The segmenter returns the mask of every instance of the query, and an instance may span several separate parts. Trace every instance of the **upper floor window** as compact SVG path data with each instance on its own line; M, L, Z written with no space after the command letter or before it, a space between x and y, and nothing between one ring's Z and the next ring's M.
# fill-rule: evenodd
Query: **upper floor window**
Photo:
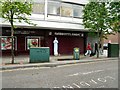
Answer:
M73 17L80 18L81 18L83 14L82 9L83 11L83 6L75 5L73 5Z
M78 5L74 4L59 2L61 1L52 0L48 0L47 7L47 14L50 15L54 15L66 17L69 17L82 18L83 12L82 13L83 7L83 6ZM45 10L45 1L43 0L38 1L34 2L33 7L33 13L36 14L44 14Z
M72 17L73 15L73 11L72 4L62 3L61 8L61 16L63 16Z
M60 15L60 2L53 1L49 1L48 4L48 14L56 15Z
M33 13L36 14L43 14L44 12L44 5L45 7L44 2L39 2L41 3L34 3L33 6Z

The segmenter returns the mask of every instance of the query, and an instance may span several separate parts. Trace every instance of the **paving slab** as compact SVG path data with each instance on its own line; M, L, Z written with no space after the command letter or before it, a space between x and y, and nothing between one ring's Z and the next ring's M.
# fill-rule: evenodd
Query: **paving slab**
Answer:
M24 63L20 64L22 63L18 64L19 63L15 64L12 64L2 65L0 69L3 70L13 69L24 68L37 67L56 67L62 65L72 64L83 63L93 62L100 61L113 60L118 60L118 58L109 58L103 57L99 58L93 57L87 57L89 58L85 58L78 60L70 60L60 61L56 61L41 63Z

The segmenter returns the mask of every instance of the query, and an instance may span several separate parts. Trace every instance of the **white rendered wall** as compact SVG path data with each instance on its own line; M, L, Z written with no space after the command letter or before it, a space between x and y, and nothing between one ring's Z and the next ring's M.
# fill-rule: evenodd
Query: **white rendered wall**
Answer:
M23 27L27 27L40 28L49 28L53 29L51 28L56 29L62 29L60 30L64 29L63 30L69 29L67 30L75 30L79 31L84 30L84 29L83 25L79 24L69 23L62 22L58 22L43 20L44 21L40 20L32 20L32 23L37 24L37 26L33 26L25 23L24 22L20 23L18 22L14 23L14 25ZM1 21L0 21L0 25L4 25L3 26L5 25L10 26L9 22L4 22L3 24L2 21L3 21L5 20L1 19L0 20L3 20Z

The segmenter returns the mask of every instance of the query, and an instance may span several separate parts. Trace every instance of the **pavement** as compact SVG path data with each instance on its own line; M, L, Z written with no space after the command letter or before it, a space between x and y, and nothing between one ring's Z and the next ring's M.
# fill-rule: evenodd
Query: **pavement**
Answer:
M14 61L15 64L11 64L11 56L6 56L5 58L5 56L1 58L3 60L1 60L2 62L0 66L1 66L0 69L1 70L15 69L22 68L38 67L56 67L60 65L74 64L79 63L95 62L98 61L114 60L118 60L118 57L113 58L109 58L107 57L107 53L105 50L102 56L101 54L99 58L95 58L97 57L96 55L91 57L82 55L80 55L80 59L79 60L75 60L73 59L73 55L66 55L54 56L50 56L50 60L51 61L47 62L42 63L44 62L38 63L29 63L29 55L21 55L15 56L15 61L14 59L15 63Z

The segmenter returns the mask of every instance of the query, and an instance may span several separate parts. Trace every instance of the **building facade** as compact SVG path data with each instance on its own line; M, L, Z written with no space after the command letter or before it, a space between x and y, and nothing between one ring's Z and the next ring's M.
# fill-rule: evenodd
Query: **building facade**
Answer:
M106 39L104 40L104 44L111 43L119 44L120 46L120 33L114 33L114 35L108 35L108 39Z
M14 45L15 55L25 54L29 54L29 51L30 47L50 47L50 54L53 55L53 47L54 49L53 41L55 38L56 37L59 43L58 44L58 53L62 55L69 55L73 54L73 48L77 47L80 48L80 52L83 54L85 51L87 36L87 30L85 30L82 24L82 11L85 4L79 0L76 0L76 2L73 0L34 0L33 5L33 10L32 15L28 17L31 21L33 23L37 24L37 26L35 26L29 25L23 22L21 23L17 22L14 24L18 27L15 29L14 36ZM7 22L3 22L5 23L0 23L2 26L1 35L2 33L1 40L1 46L2 53L3 55L7 55L11 53L11 36L10 38L11 33L10 28L10 24ZM1 18L0 20L3 21L5 20Z
M120 43L120 33L116 33L113 35L108 35L108 39L104 40L104 43L110 43L108 42L115 43Z

